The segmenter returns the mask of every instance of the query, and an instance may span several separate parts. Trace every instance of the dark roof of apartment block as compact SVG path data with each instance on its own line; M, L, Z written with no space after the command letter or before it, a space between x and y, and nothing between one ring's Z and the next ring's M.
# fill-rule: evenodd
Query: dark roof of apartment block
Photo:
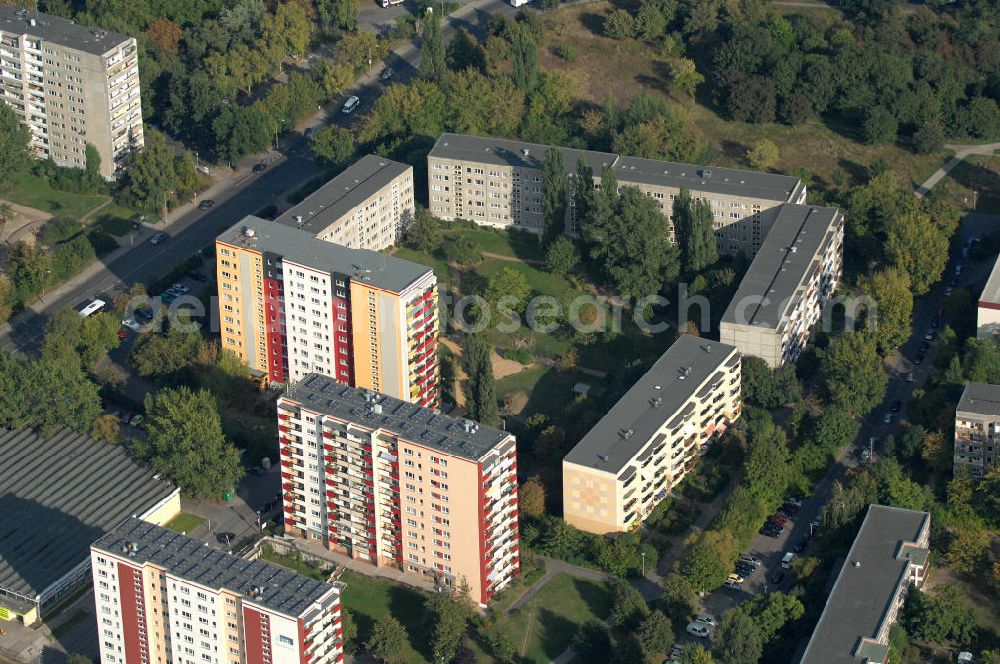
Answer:
M794 292L807 280L816 255L839 217L838 209L806 205L785 204L763 213L776 215L771 228L743 278L722 319L722 323L777 328L793 301Z
M275 253L292 262L318 270L346 275L355 281L363 282L388 291L399 293L432 271L429 267L386 254L365 249L352 248L315 238L309 233L287 225L266 220L250 215L219 235L217 240L230 245L256 251Z
M88 558L90 544L130 515L144 515L178 492L173 485L155 475L153 471L134 462L121 446L98 441L66 429L46 438L30 429L10 430L0 429L0 584L0 588L30 597L36 596Z
M310 195L301 202L278 217L275 221L316 235L323 232L333 223L360 205L395 179L412 168L408 165L373 155L366 155Z
M672 345L565 457L563 461L615 474L622 469L667 421L671 420L703 383L714 375L735 352L736 347L683 334Z
M72 21L56 16L13 6L0 4L0 31L20 35L30 35L51 43L79 51L100 56L132 38L126 35L108 31L96 27L77 25Z
M598 177L604 165L613 167L621 184L635 183L674 188L686 188L702 192L749 197L782 202L797 199L804 186L798 177L709 166L702 166L633 157L611 153L565 148L558 148L563 152L566 172L575 172L577 162L582 156ZM446 133L441 135L430 152L429 157L475 161L505 166L540 169L545 154L550 146L492 137L486 137Z
M965 387L955 411L990 416L1000 416L1000 385L970 382Z
M151 563L163 568L174 576L217 590L225 589L240 594L247 600L271 610L293 618L301 616L313 603L322 601L333 591L339 592L339 587L306 577L279 565L259 560L248 560L208 546L204 542L134 518L130 518L94 543L92 549L117 556L130 558L139 563Z
M824 610L801 659L801 664L830 664L865 661L856 655L866 648L865 639L873 640L895 597L896 589L908 574L911 562L921 566L926 560L927 550L914 545L930 515L925 512L871 504L828 598Z
M286 391L286 398L312 411L355 423L359 426L370 430L384 429L405 440L456 456L477 460L511 437L508 432L470 420L445 415L434 409L423 407L376 392L347 386L328 376L312 373Z

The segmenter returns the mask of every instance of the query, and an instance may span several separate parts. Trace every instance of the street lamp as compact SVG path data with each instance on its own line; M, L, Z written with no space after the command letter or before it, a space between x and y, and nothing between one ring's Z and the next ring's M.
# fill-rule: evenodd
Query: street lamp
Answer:
M643 550L642 552L640 552L641 557L642 569L642 576L645 577L645 558L646 554Z

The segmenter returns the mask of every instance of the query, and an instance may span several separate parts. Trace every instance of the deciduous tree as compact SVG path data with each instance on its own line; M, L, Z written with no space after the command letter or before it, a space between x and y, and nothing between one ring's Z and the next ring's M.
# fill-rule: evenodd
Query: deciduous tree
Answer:
M403 650L408 638L405 627L391 614L387 614L380 617L375 623L372 629L372 634L366 645L367 649L377 658L387 664L396 664L404 661Z
M538 475L534 475L521 485L518 491L518 495L520 511L526 515L532 517L537 517L544 513L545 503L545 489L540 477Z
M822 359L820 373L824 390L832 402L842 406L857 415L865 415L877 406L883 399L888 381L882 361L876 350L874 339L864 333L849 331L833 341Z
M643 619L635 632L647 657L651 659L654 655L667 653L674 641L674 634L670 621L664 613L656 609Z
M110 414L108 415L103 415L94 420L91 432L91 436L96 440L117 443L120 439L120 423L116 416Z
M763 653L763 644L757 627L751 617L740 608L726 610L714 634L715 652L715 657L720 664L757 664Z
M0 104L0 154L4 155L0 162L0 189L7 188L3 185L10 183L15 175L26 170L31 159L28 146L30 137L27 127L20 121L12 109L7 104Z
M612 642L610 632L605 624L597 620L591 619L579 626L572 642L573 649L578 657L584 661L599 662L609 662L612 654Z
M421 46L422 60L420 68L422 75L429 80L439 82L447 71L446 60L446 51L440 26L439 18L437 14L429 11L421 20Z
M874 301L876 306L874 310L869 312L867 323L868 330L874 335L880 348L886 350L893 348L905 342L910 337L913 299L909 274L901 269L893 267L860 279L860 286Z
M681 269L690 273L700 272L718 259L717 248L714 235L712 210L707 200L693 201L689 191L683 187L673 203L672 221L679 248Z
M336 165L344 162L354 154L355 148L354 137L350 130L334 125L323 128L313 134L309 140L310 147L317 158L329 165Z
M613 625L624 631L634 631L639 625L649 614L649 607L639 591L627 581L619 580L614 584L614 599L610 616Z
M948 259L948 239L935 225L928 214L920 211L893 217L886 225L885 252L892 264L908 273L914 296L923 295L940 279Z
M542 199L545 222L544 237L546 245L551 244L557 237L561 236L565 229L565 218L568 201L568 184L562 150L553 147L546 151L542 164Z
M747 163L754 169L764 171L770 168L778 161L780 154L778 146L772 141L768 139L761 139L755 143L751 149L746 154Z
M579 252L574 241L567 236L563 235L555 239L549 246L546 251L545 258L545 266L546 270L554 274L561 275L565 275L572 271L577 265L580 259Z

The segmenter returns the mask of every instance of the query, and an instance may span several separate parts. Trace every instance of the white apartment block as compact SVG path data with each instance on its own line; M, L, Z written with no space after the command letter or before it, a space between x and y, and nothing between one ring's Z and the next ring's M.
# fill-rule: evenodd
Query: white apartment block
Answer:
M415 213L413 181L413 171L411 166L373 155L367 155L349 167L298 204L281 215L276 222L308 232L316 238L352 248L380 251L398 243Z
M998 256L990 275L977 303L977 339L988 339L1000 333L1000 256Z
M442 415L437 411L370 391L343 386L327 376L313 374L291 387L278 401L279 439L285 529L288 534L320 541L329 549L376 566L387 566L433 579L442 587L458 588L466 581L473 601L484 606L495 593L509 584L519 569L516 442L512 434L490 427Z
M94 145L101 158L100 174L112 180L127 163L130 153L143 147L143 134L137 47L135 38L75 24L67 19L0 4L0 97L31 131L30 146L40 159L51 159L60 166L86 167L86 144Z
M434 215L446 220L465 219L494 228L516 228L540 234L544 228L541 167L546 151L557 148L562 152L568 180L572 187L578 160L583 159L593 171L595 188L599 188L604 166L612 167L620 187L634 186L658 201L669 223L673 202L682 188L688 189L695 200L708 200L712 208L717 246L721 253L744 252L751 256L756 253L770 229L769 223L774 218L761 214L783 203L805 203L807 188L798 177L646 159L593 151L559 148L504 139L442 133L428 157L429 205ZM567 214L567 233L577 234L579 229L571 201ZM677 242L671 223L668 231L671 242Z
M562 461L564 520L580 529L599 534L630 531L639 525L663 498L696 466L698 458L741 412L740 389L740 356L735 347L684 334L678 339L573 449Z
M976 478L982 478L997 462L1000 457L1000 385L970 382L965 387L956 409L955 420L954 461L953 467L956 474L964 471Z
M101 658L103 664L335 664L344 661L340 601L341 585L324 584L268 562L246 560L210 547L200 541L131 517L90 547Z
M795 361L806 345L812 328L821 318L824 307L831 298L841 276L844 232L844 218L837 209L803 205L783 205L766 213L770 230L741 282L720 323L720 341L734 345L741 353L762 357L772 369Z

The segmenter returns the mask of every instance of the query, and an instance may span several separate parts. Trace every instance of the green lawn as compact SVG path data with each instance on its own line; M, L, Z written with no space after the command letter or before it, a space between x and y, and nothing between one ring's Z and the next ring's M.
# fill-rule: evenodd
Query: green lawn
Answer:
M450 230L445 237L463 237L473 240L483 252L518 258L524 260L541 260L544 256L538 236L531 233L520 231L500 231L481 228L474 229L463 228Z
M331 569L326 571L322 570L317 566L304 560L299 556L294 554L288 555L280 554L274 551L268 546L264 545L261 551L260 559L265 561L274 563L292 570L306 577L325 582L329 579Z
M112 203L98 211L91 220L92 225L100 228L110 235L121 237L127 235L132 229L132 220L139 214L134 210Z
M182 512L165 524L165 527L179 533L190 533L203 523L205 519L203 517L190 513Z
M415 589L383 579L369 577L345 570L339 580L346 584L342 597L343 604L349 619L355 623L358 631L357 641L362 644L370 637L373 625L382 616L390 614L402 623L409 636L409 642L404 644L401 660L409 664L430 664L425 644L427 636L423 608L425 594Z
M78 194L54 190L45 179L36 176L28 172L16 176L0 192L0 198L22 205L39 209L55 215L79 219L91 210L109 199L106 195L94 194Z
M526 638L525 661L542 663L551 661L568 647L579 625L591 619L605 620L610 612L612 601L611 589L605 584L577 579L561 573L548 582L527 604L508 618L500 621L500 627L520 649Z

